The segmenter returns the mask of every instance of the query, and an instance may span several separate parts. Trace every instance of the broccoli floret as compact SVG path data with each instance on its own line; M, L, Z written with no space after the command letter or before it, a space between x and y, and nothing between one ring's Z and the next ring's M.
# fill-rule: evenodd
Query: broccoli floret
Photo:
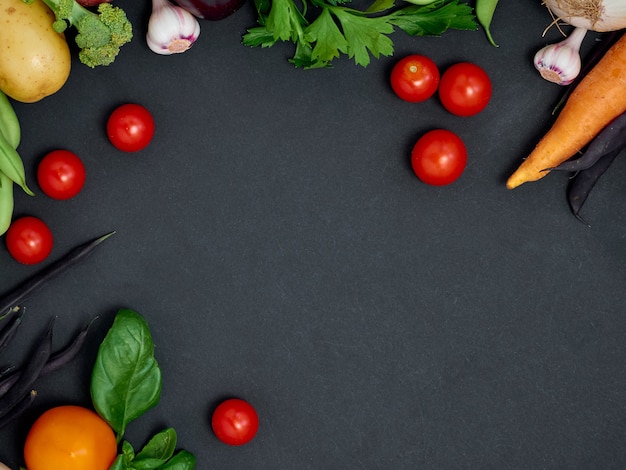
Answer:
M98 6L97 13L82 6L74 0L42 0L52 10L56 18L53 28L58 32L63 32L69 25L76 29L75 42L79 49L79 60L92 68L99 65L109 65L115 60L121 46L131 41L133 36L131 24L127 18L125 11L108 3L102 3Z

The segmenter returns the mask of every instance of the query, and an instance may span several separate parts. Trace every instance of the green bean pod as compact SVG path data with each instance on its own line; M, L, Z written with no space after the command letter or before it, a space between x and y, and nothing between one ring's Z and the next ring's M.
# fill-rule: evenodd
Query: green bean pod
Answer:
M0 132L0 171L2 172L15 183L19 185L28 195L34 195L34 193L26 186L24 165L21 158L16 149L9 143L4 134Z
M21 130L19 121L15 112L7 96L0 90L0 131L4 136L9 144L15 149L18 147L21 139Z
M494 47L498 47L498 46L493 39L491 34L490 27L496 7L498 3L498 0L476 0L476 5L475 9L476 17L479 23L484 29L486 34L489 41Z
M13 214L14 202L13 184L16 179L17 181L27 194L33 195L30 189L26 186L24 168L21 158L16 150L21 140L21 130L19 121L15 112L6 94L0 91L0 235L3 235L8 229L11 223Z
M4 173L0 171L0 235L3 235L8 229L11 223L12 219L14 203L13 194L13 183Z

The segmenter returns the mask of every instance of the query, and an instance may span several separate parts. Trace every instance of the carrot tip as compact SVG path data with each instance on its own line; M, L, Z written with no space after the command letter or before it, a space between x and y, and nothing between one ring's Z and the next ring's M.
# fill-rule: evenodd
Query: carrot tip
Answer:
M521 181L513 175L507 180L506 185L507 189L511 190L519 186L525 182Z

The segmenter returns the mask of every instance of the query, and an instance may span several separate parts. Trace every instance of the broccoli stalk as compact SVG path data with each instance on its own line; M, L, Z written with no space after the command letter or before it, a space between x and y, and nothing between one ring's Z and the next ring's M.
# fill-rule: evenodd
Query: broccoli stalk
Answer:
M82 6L74 0L42 0L55 14L56 20L53 24L53 29L60 33L65 31L68 26L74 27L76 31L75 42L79 49L79 60L84 64L93 68L99 65L109 65L114 61L119 52L120 47L132 40L132 26L127 17L125 11L108 3L102 3L98 6L97 13Z

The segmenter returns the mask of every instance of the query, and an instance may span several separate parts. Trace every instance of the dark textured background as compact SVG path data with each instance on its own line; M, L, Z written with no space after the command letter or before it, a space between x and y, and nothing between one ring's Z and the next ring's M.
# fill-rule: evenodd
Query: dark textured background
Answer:
M16 214L42 216L53 230L56 242L51 261L80 243L114 229L118 233L87 260L25 302L28 313L18 338L1 362L21 362L51 316L58 315L55 345L60 346L91 317L100 316L82 356L58 374L39 380L37 405L17 423L0 431L0 461L19 464L24 435L36 416L52 405L74 403L89 405L89 376L98 345L119 307L133 308L149 320L164 381L160 405L130 425L126 438L139 448L151 433L171 425L178 431L180 445L197 455L199 469L285 470L298 469L614 469L626 467L625 343L626 269L625 159L615 162L582 211L591 229L571 216L565 198L568 176L559 173L508 192L503 182L549 126L552 108L563 90L540 79L532 65L533 52L558 36L556 29L541 37L551 18L537 0L501 2L492 29L500 48L490 47L482 32L450 32L439 38L413 38L395 32L396 56L375 60L365 70L343 57L331 70L295 70L286 60L294 50L287 44L264 50L241 46L241 35L256 22L251 2L227 20L201 23L202 33L192 51L166 58L149 52L144 39L150 4L120 0L135 25L136 36L111 67L92 70L76 62L65 88L38 104L15 104L23 126L22 155L34 190L36 162L51 148L68 148L83 158L89 174L85 189L76 199L63 202L16 193ZM456 61L474 61L487 69L494 83L493 99L483 114L461 119L446 113L435 98L418 105L401 102L388 87L388 76L394 61L408 53L426 53L444 69ZM409 149L422 133L437 126L456 131L467 143L470 163L460 180L448 187L428 187L415 178L409 166ZM139 102L153 111L158 130L149 149L133 156L115 151L105 138L104 123L111 109L124 102ZM261 426L254 442L234 449L218 442L209 428L209 414L218 401L231 395L246 398L259 410ZM0 288L5 292L37 270L12 261L3 245L0 249ZM595 45L592 36L585 43L586 52Z

